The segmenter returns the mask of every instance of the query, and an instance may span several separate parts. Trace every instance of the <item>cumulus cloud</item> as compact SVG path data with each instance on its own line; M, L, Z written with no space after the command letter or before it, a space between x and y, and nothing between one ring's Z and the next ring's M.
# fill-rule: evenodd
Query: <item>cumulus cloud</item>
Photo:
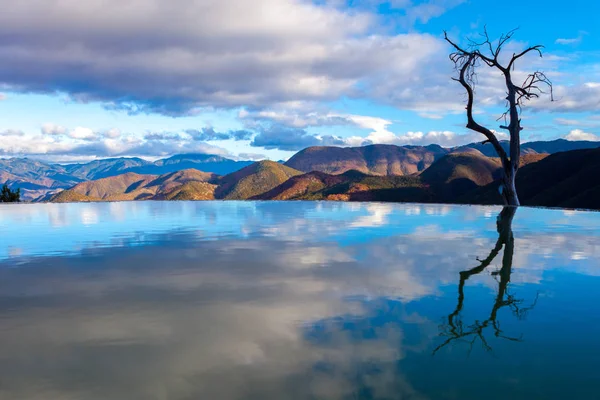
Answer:
M292 103L260 110L250 110L242 109L238 114L238 118L242 120L247 127L253 128L265 122L269 123L273 122L290 127L301 128L305 128L311 126L323 126L346 125L351 124L351 121L345 116L318 109L314 104L300 103Z
M559 38L555 40L555 42L556 44L567 45L577 44L581 42L582 38L581 37L578 37L574 38Z
M428 131L430 132L412 131L398 134L391 132L388 128L392 123L392 121L380 118L354 115L347 116L347 118L359 127L371 130L367 137L362 141L362 144L384 144L407 145L423 145L438 144L444 147L452 147L480 141L482 140L482 136L476 132L458 133L451 131ZM508 139L508 135L503 132L495 132L500 140ZM351 138L350 141L355 146L358 138Z
M79 141L86 141L90 142L104 138L109 139L118 139L122 134L120 130L116 128L112 128L104 131L96 131L87 127L76 127L70 130L65 127L64 126L52 123L44 123L41 128L42 135L54 137L58 139L67 138Z
M190 135L195 141L204 141L227 140L249 140L253 135L253 133L247 130L231 130L227 132L219 132L215 131L213 127L206 127L199 130L195 129L189 129L184 132Z
M557 44L564 45L573 45L581 43L585 34L586 36L588 32L580 31L578 36L574 38L559 38L555 40L556 45Z
M568 126L573 127L577 126L582 127L600 127L600 121L591 116L591 117L583 119L554 118L554 123L564 126Z
M241 153L238 155L239 159L245 160L258 161L263 160L268 158L267 156L263 154L253 153Z
M42 125L41 132L45 135L55 135L59 136L66 135L67 133L67 129L63 126L58 125L51 123L46 123Z
M562 85L558 85L554 87L554 101L551 101L547 96L531 102L532 107L538 110L545 110L553 112L596 112L600 110L600 81L591 81L568 86Z
M84 140L93 140L97 138L97 134L92 129L83 127L76 127L68 133L68 136L73 139Z
M266 149L276 149L288 151L295 151L303 149L307 147L316 146L343 146L348 144L343 138L329 135L322 136L309 133L303 129L288 127L281 125L273 125L269 127L261 129L250 144L255 147L262 147Z
M414 145L423 145L438 144L445 147L453 147L483 140L482 135L475 132L458 133L451 131L411 131L400 133L394 133L389 128L393 121L377 117L360 115L331 113L323 114L312 112L303 115L292 113L267 111L260 113L245 113L242 118L258 118L250 123L258 133L251 142L251 146L291 151L295 151L312 146L361 146L373 144ZM345 125L357 127L368 131L367 136L356 136L344 137L311 133L306 128L316 128L330 125ZM508 134L494 131L500 140L508 139ZM286 122L291 122L304 128L286 125Z
M394 134L388 131L383 132L372 132L366 139L366 141L376 144L414 145L419 145L424 146L432 144L437 144L443 147L454 147L484 140L483 135L474 132L462 133L458 133L451 131L432 131L426 132L418 131L414 132L410 131L402 134ZM508 139L508 135L502 132L495 132L500 141Z
M24 136L24 132L20 130L12 129L6 129L8 130L0 131L0 136L8 138L10 137L14 138L15 137L20 137Z
M571 131L570 132L570 133L565 136L565 140L566 139L570 141L600 141L600 136L597 135L592 133L586 132L580 129L576 129Z
M122 133L121 132L120 130L116 128L113 128L108 130L103 133L104 137L111 139L115 139L120 137Z
M114 0L89 3L84 7L76 0L50 0L43 2L25 0L7 3L0 19L0 56L4 61L0 67L0 82L11 90L34 92L64 92L77 101L101 101L111 108L132 112L187 113L202 107L268 106L293 101L326 101L345 96L383 96L383 100L409 106L417 101L423 109L427 93L441 94L434 86L448 83L449 64L446 59L446 46L440 38L429 35L413 33L395 35L373 34L379 22L374 12L348 9L291 0L207 0L202 2L149 0L131 7L131 3ZM458 1L438 0L408 6L414 20L425 21ZM433 87L431 92L416 90L429 81Z
M7 97L6 94L2 93L0 93L0 101L6 100Z
M176 133L168 132L148 132L144 134L144 139L151 141L161 141L172 140L177 141L182 140L182 136Z
M117 128L101 132L96 132L89 128L80 127L69 131L65 129L63 135L47 134L30 135L16 130L9 130L0 132L0 156L33 156L50 160L63 160L129 156L136 156L152 158L169 156L180 153L192 153L215 154L225 156L230 156L229 152L225 149L179 135L155 134L150 133L142 137L130 134L122 134Z

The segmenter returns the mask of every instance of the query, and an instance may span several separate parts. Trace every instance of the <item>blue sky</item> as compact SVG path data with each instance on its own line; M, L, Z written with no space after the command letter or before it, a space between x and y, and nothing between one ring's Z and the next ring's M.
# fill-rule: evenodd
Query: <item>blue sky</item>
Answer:
M598 6L593 0L570 1L568 7L556 1L504 1L501 6L482 0L313 0L162 0L18 1L1 0L4 11L0 17L0 145L0 157L25 156L61 161L120 156L164 157L175 153L196 152L213 153L241 159L286 159L296 151L311 145L361 145L369 143L458 145L481 139L464 128L462 89L449 78L453 73L442 31L459 41L476 37L486 25L492 37L518 27L507 54L533 44L544 44L544 58L530 57L517 64L516 76L539 69L546 72L554 82L556 102L545 97L528 105L523 112L524 140L568 139L600 140L600 50L596 17ZM482 70L477 88L478 120L495 129L502 110L502 84L491 70Z

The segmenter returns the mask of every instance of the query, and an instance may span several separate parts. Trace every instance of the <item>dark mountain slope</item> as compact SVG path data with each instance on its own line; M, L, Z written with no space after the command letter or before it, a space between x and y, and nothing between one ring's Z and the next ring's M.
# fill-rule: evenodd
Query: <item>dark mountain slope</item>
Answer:
M445 156L431 165L430 167L421 173L420 178L423 183L431 187L440 201L450 201L466 193L488 184L499 178L501 173L501 164L499 159L487 157L479 152L471 151L466 153L453 153Z
M306 198L313 196L320 191L328 187L344 182L347 179L342 175L332 175L321 172L316 171L305 174L299 175L292 177L280 185L265 193L254 197L254 199L265 200L286 200Z
M312 172L294 177L270 191L254 198L256 199L267 200L326 200L349 201L430 201L431 194L426 186L422 184L418 176L378 176L368 175L358 171L352 170L338 175L326 174L322 172Z
M522 167L517 175L516 184L522 205L600 209L600 203L600 149L588 149L556 153L536 162ZM458 202L482 204L500 204L501 200L498 190L498 183L492 183L472 193L468 193L458 199Z

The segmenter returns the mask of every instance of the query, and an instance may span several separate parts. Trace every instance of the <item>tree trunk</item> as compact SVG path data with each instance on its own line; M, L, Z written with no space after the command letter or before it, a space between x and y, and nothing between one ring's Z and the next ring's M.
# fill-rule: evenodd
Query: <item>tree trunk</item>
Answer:
M500 190L503 200L505 206L520 206L520 204L516 189L515 181L516 175L516 170L509 166L508 170L503 168L502 186L501 184Z

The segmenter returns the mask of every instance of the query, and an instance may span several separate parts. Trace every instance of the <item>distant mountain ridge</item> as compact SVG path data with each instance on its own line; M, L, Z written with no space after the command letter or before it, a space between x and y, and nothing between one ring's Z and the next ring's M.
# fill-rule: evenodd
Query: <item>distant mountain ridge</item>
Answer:
M225 176L254 164L249 161L236 161L218 155L196 154L181 154L152 162L139 158L117 158L97 160L86 163L64 164L52 164L25 158L0 159L0 184L6 184L13 189L21 188L23 201L46 200L58 191L70 188L78 183L121 175L129 172L141 175L160 175L188 169L193 169ZM380 176L405 176L422 173L435 162L452 153L472 153L493 157L497 156L490 144L473 143L468 145L451 148L444 148L438 145L418 146L373 145L353 148L327 147L310 147L299 152L282 165L304 173L317 171L332 175L341 174L353 170L369 175ZM543 141L524 143L521 148L524 155L548 154L577 149L590 149L600 147L600 142L570 141L560 139L552 141ZM508 142L501 142L502 146L508 147Z
M192 154L183 154L152 162L138 158L116 158L97 160L86 163L64 164L50 164L25 158L0 159L0 184L7 183L10 188L22 188L22 199L28 201L46 199L48 195L59 190L71 188L78 183L121 175L127 173L133 173L143 175L161 175L188 169L194 169L209 173L221 175L231 173L253 163L249 161L236 161L214 155Z
M498 158L487 157L477 150L469 149L464 153L452 152L442 157L421 173L406 175L370 175L353 169L337 175L316 171L303 173L276 162L268 161L257 162L231 174L220 176L192 169L161 175L142 175L130 172L112 177L80 183L71 188L49 197L51 202L146 200L300 200L375 201L439 203L501 204L501 199L497 191L501 167ZM532 153L526 154L521 158L522 168L517 177L517 186L523 205L561 206L566 207L600 209L600 175L596 173L600 165L600 148L560 152L552 155Z
M406 146L384 145L380 144L361 147L309 147L297 153L286 162L286 166L305 172L319 171L331 174L340 174L350 170L355 170L366 174L383 176L392 175L400 176L413 174L422 171L431 165L435 160L448 153L448 149L435 145L425 147L421 146Z
M360 147L309 147L297 153L287 161L285 165L304 172L318 171L330 174L340 174L346 171L355 170L368 174L381 176L392 175L402 176L422 172L439 159L448 154L454 153L477 152L488 157L498 157L492 145L488 143L484 144L479 142L451 148L444 148L438 145L420 146L371 145ZM540 141L524 143L521 147L522 155L535 154L553 154L559 152L580 149L600 148L600 142L584 141L569 141L561 139L551 141ZM501 141L501 146L508 151L509 141Z

